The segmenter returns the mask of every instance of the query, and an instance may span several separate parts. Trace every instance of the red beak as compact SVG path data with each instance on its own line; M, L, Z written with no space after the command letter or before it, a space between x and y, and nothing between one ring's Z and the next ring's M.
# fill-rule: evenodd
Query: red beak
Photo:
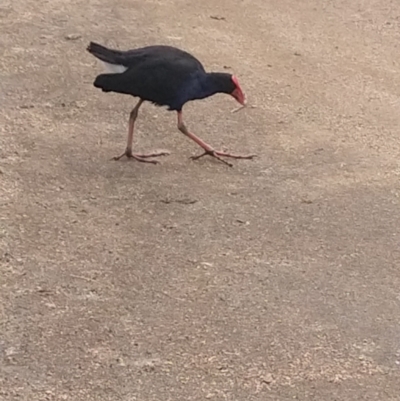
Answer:
M242 90L238 87L236 87L236 88L231 94L242 106L246 105L246 98Z

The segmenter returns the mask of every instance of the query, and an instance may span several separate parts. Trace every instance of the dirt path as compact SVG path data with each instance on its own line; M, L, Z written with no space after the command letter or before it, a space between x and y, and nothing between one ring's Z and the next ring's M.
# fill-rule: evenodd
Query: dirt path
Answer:
M290 0L197 1L191 0L85 0L59 1L3 0L0 6L0 358L0 400L158 400L400 400L400 299L399 118L400 70L398 54L400 6L399 2ZM137 147L144 150L164 148L174 152L158 166L108 160L124 149L128 113L134 102L127 97L101 94L91 84L100 67L84 49L90 39L124 48L160 42L180 46L196 54L210 70L235 71L254 107L233 115L229 111L237 105L222 95L186 106L187 126L216 147L260 154L256 162L238 161L232 170L205 157L196 163L187 158L200 150L177 131L175 115L149 105L144 106L138 124Z

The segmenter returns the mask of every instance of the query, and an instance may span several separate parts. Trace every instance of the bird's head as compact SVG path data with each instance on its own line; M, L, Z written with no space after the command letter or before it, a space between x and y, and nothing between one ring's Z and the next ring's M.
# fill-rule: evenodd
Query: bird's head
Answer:
M239 102L242 106L246 105L246 97L240 86L239 82L236 76L232 75L231 78L232 84L233 82L234 87L233 91L230 93L232 97L234 97L238 103Z
M228 73L216 72L211 72L206 75L206 80L203 86L203 96L197 98L202 98L210 96L216 93L224 93L230 95L238 102L242 105L246 105L246 98L244 93L241 88L239 83L237 77L233 75Z

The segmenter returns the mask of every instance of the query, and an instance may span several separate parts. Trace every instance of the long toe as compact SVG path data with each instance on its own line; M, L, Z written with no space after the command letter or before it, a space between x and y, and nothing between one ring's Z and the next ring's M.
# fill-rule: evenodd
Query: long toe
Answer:
M237 159L253 159L258 156L254 154L247 155L244 155L234 154L226 152L220 151L215 151L214 153L219 156L223 157L227 157Z
M160 151L147 154L137 154L135 155L141 158L147 158L158 157L170 155L170 152L166 150L164 151Z
M165 156L170 154L170 152L165 150L166 151L160 151L147 154L134 154L130 151L126 150L125 152L118 156L113 157L112 160L120 160L123 156L127 157L129 159L134 159L142 162L146 162L154 164L156 164L159 162L152 160L144 160L149 158Z
M219 158L218 152L211 150L206 150L205 152L199 155L190 157L190 159L195 160L197 160L201 158L206 155L212 156L213 157L223 163L231 167L233 167L234 166L230 163L224 160L220 157Z
M147 163L155 164L159 164L159 162L155 160L148 159L147 157L144 157L140 155L136 155L134 154L130 157L140 162Z
M197 160L201 158L206 155L209 155L215 158L221 162L231 167L232 167L232 164L226 161L221 157L226 157L236 159L247 159L249 160L255 158L256 156L255 154L245 155L234 154L222 151L208 150L201 154L196 156L192 156L191 159L193 160Z
M117 161L121 159L121 158L125 156L129 157L131 156L128 156L126 152L122 153L121 155L113 157L111 160L113 160Z

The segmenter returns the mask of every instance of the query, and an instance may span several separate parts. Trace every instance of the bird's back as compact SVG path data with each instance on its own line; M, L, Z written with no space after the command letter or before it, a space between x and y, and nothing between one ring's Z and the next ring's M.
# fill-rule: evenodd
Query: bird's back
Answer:
M154 64L176 65L178 63L188 68L204 70L201 62L189 53L175 47L163 45L155 45L126 51L122 51L117 55L118 60L117 62L129 68L131 67L149 63Z
M173 109L178 109L188 100L192 97L192 92L197 90L196 86L200 85L201 77L206 74L203 66L199 60L189 53L174 47L161 45L145 47L126 51L112 50L91 42L88 49L93 55L107 63L125 67L126 72L115 74L103 74L97 77L94 85L104 90L133 95L160 105L165 105Z

